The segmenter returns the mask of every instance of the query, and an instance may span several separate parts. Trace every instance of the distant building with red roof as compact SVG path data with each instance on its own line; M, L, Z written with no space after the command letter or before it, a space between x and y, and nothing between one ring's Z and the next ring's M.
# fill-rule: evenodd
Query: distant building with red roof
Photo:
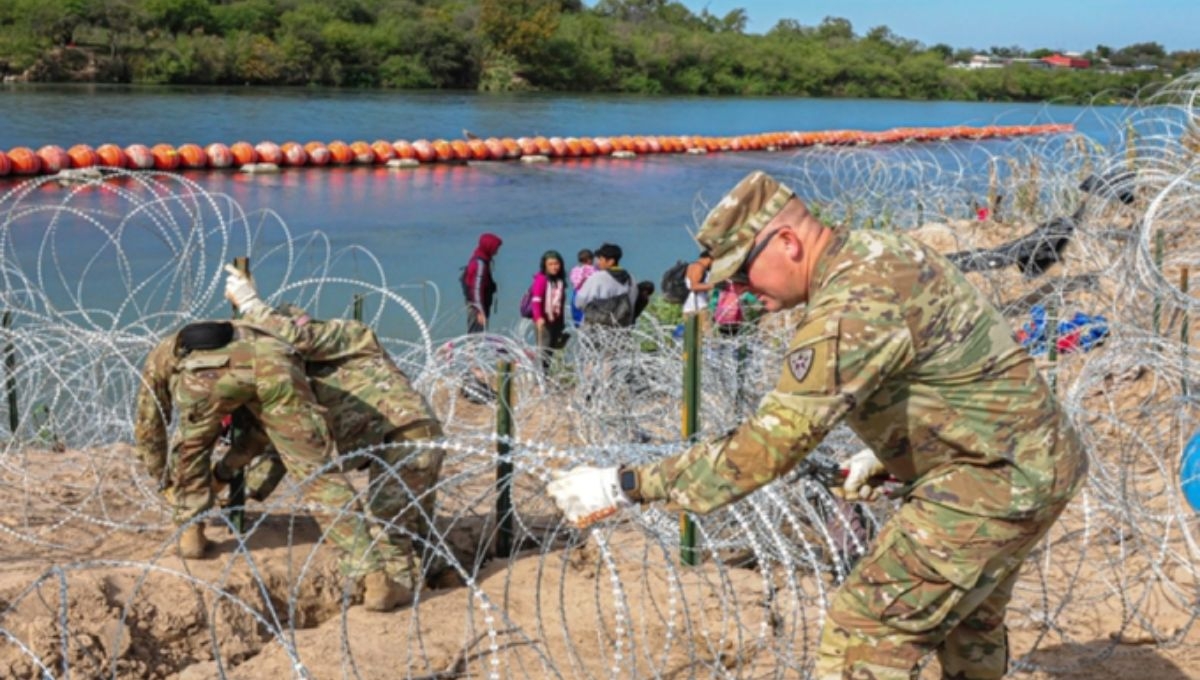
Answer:
M1040 60L1053 67L1064 68L1085 69L1090 68L1090 61L1081 57L1073 56L1065 56L1061 54L1056 54L1044 57Z

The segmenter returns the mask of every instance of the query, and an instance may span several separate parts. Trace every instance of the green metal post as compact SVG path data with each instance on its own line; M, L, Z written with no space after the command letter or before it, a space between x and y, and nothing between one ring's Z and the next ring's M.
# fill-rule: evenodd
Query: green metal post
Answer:
M353 318L355 321L362 322L364 315L364 296L360 293L355 293L353 297Z
M496 421L497 445L497 482L498 490L496 506L497 526L497 538L496 555L502 557L509 557L514 551L514 533L512 524L512 505L511 492L513 469L512 461L508 456L510 449L509 442L513 434L513 422L511 409L512 399L512 362L502 361L498 364L499 382Z
M1162 272L1165 247L1163 233L1160 229L1155 235L1155 240L1154 263L1156 271ZM1161 333L1160 324L1162 305L1161 298L1156 295L1152 315L1152 326L1156 335Z
M238 469L230 482L229 497L229 515L231 525L235 533L241 534L244 529L246 494L245 478L244 469ZM230 436L231 445L236 446L240 439L244 437L248 429L247 425L244 421L245 413L240 409L233 414ZM242 273L250 276L249 257L234 257L233 266ZM237 318L241 316L234 307L232 317Z
M1186 306L1182 311L1181 330L1181 363L1182 367L1181 376L1181 393L1185 398L1189 393L1189 386L1187 378L1187 368L1188 352L1190 343L1189 324L1189 319ZM1184 266L1181 271L1180 278L1180 289L1184 296L1188 296L1189 288L1189 271L1188 267Z
M1047 305L1046 314L1046 323L1045 332L1047 352L1047 358L1050 365L1050 385L1052 390L1056 388L1057 332L1057 312L1054 303Z
M684 399L682 417L683 437L689 441L694 437L698 429L698 413L700 402L700 327L698 314L689 314L685 320L684 351ZM695 527L689 515L685 512L680 512L681 565L692 566L698 564L698 556L695 546Z
M6 369L6 387L9 415L9 420L11 436L15 441L19 424L19 416L16 383L16 359L15 348L10 338L4 349L4 361ZM12 311L4 311L1 324L6 331L12 327Z

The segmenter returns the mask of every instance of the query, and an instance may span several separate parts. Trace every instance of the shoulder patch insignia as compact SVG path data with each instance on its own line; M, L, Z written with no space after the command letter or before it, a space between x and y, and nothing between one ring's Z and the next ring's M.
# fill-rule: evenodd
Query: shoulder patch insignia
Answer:
M812 367L814 355L814 348L808 347L793 352L787 356L787 361L788 367L795 381L799 383L804 381Z

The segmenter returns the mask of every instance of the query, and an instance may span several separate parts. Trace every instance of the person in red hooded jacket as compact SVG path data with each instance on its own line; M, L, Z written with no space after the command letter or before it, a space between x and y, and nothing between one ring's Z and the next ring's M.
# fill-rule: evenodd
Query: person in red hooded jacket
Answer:
M486 329L489 316L492 310L497 287L493 275L493 259L498 252L502 244L501 238L491 233L485 233L480 236L478 244L465 268L462 281L467 310L467 333L480 333Z

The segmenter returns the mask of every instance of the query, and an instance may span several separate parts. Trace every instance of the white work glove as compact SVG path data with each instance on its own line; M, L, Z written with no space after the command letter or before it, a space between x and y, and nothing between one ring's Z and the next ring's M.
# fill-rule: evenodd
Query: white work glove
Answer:
M882 493L880 484L886 479L887 470L871 449L865 447L840 465L841 469L847 472L843 485L844 499L852 501L870 501L880 497Z
M553 479L547 486L547 491L568 520L581 529L617 513L622 508L632 504L620 489L617 467L600 468L587 466L580 466L568 471L551 472Z
M225 292L225 297L244 315L253 316L266 309L266 304L260 299L253 281L250 277L231 265L226 265L224 268L227 273Z

